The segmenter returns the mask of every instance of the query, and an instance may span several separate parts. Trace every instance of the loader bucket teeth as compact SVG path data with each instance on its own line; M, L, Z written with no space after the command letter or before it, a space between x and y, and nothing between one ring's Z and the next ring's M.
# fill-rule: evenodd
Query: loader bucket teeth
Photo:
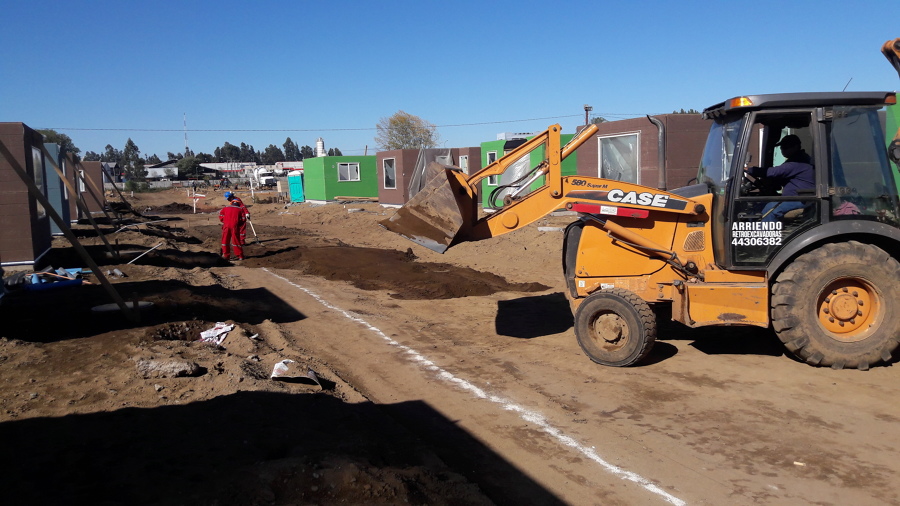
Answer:
M456 238L461 238L461 232L470 227L473 216L474 201L461 180L465 176L457 171L450 169L444 169L428 181L424 188L414 196L390 218L378 222L381 226L414 242L440 253L446 251Z

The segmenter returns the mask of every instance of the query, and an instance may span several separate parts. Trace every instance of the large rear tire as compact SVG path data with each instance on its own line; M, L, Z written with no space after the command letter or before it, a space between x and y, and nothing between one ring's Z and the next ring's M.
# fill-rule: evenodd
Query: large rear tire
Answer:
M803 361L816 366L830 366L835 369L850 368L866 370L872 365L891 361L900 339L900 285L900 263L879 247L854 241L828 244L799 257L778 276L773 286L771 302L772 324L780 339L790 351Z
M599 364L620 367L632 366L645 358L652 348L656 338L656 322L654 313L646 302L634 293L623 289L613 288L591 294L578 307L575 314L574 328L579 345L591 360Z

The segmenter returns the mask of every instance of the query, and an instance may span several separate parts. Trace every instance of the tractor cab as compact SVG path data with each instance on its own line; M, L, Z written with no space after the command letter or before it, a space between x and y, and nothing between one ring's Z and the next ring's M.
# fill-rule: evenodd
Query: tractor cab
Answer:
M896 170L888 160L885 128L887 107L897 103L893 92L801 93L737 97L703 110L704 117L713 121L697 178L714 192L712 216L725 219L713 219L713 243L717 265L727 269L776 271L778 266L810 245L840 236L847 241L847 234L900 237Z

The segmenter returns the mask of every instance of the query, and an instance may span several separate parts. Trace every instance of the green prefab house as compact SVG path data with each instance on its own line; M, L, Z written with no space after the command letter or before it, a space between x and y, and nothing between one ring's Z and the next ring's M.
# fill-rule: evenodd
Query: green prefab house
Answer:
M502 191L495 194L494 204L490 203L491 193L501 185L509 184L518 178L522 172L532 169L543 161L545 154L545 148L541 146L530 153L527 158L522 160L522 165L511 166L503 175L488 177L481 181L482 197L482 206L486 209L497 207L502 203L502 197L509 191ZM481 143L482 168L487 166L533 137L529 137L510 140L500 140ZM562 161L561 171L562 175L577 175L577 151ZM576 134L560 134L560 143L564 147ZM542 177L532 183L528 191L535 190L544 184L544 178Z
M338 197L378 198L378 182L376 162L376 156L327 156L304 159L303 189L306 201L321 202L333 201Z

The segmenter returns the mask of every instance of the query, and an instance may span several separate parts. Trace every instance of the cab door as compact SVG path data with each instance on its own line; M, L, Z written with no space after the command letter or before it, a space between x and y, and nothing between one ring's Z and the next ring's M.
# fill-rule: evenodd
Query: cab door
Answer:
M821 152L823 131L816 119L816 110L810 109L802 110L788 110L755 112L743 137L741 153L742 166L736 169L743 173L735 174L729 193L734 196L731 203L726 237L728 265L749 270L765 269L768 262L780 249L799 234L819 224L820 220L822 198L819 194L824 170L817 166L816 160L826 160L827 156ZM752 167L777 167L786 161L776 143L788 134L800 137L802 150L810 156L815 172L816 188L800 191L798 195L782 195L783 188L770 178L755 178L743 170Z

